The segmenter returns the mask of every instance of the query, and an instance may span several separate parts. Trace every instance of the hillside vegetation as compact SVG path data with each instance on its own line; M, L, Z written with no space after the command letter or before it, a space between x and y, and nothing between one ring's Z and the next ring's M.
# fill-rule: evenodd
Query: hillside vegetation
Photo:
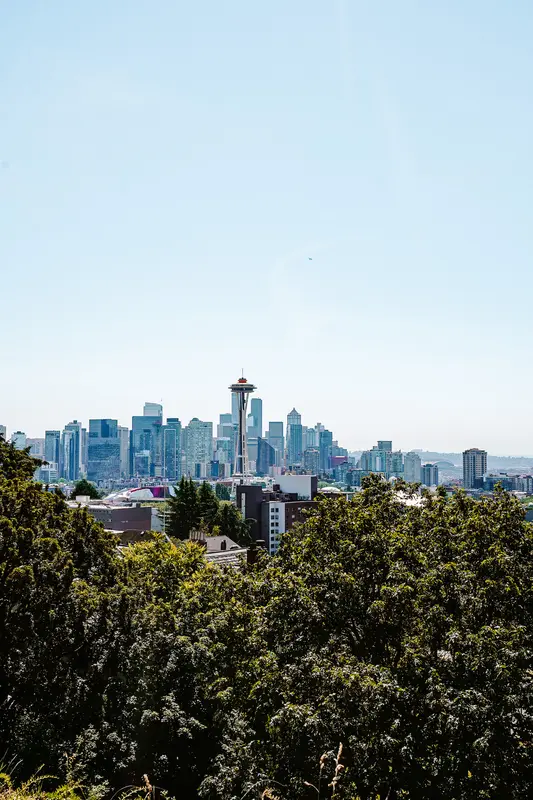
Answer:
M129 784L140 785L144 774L175 798L241 798L275 794L282 800L336 796L369 800L531 797L533 784L533 722L531 712L533 669L533 536L519 503L504 492L478 503L462 494L427 496L421 508L400 503L387 483L371 479L352 502L323 498L307 522L284 536L279 556L271 559L262 553L254 566L223 571L207 562L196 543L168 544L161 536L118 553L115 540L82 509L71 511L60 496L48 493L31 481L34 465L27 455L0 441L0 756L14 764L12 780L22 782L41 769L103 797Z

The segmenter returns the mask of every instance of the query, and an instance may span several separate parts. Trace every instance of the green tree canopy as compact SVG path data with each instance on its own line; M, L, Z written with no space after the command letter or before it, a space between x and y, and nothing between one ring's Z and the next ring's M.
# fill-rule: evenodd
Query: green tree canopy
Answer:
M200 486L197 492L198 505L200 517L204 522L206 526L209 530L212 529L219 506L219 502L212 488L208 482L204 481Z
M0 479L15 480L13 479L31 480L36 470L43 462L29 455L30 448L26 448L21 450L17 449L12 442L6 442L0 435Z
M197 529L201 519L200 507L198 499L198 491L196 485L191 478L186 478L183 476L180 481L179 485L175 488L175 495L170 497L168 501L168 519L166 527L166 532L170 537L183 540L188 539L191 532Z
M71 494L71 499L74 499L79 496L87 496L92 499L98 499L102 496L100 492L94 484L83 478L76 482Z
M215 494L219 500L224 500L228 501L231 499L230 494L228 487L223 484L217 482L215 486Z

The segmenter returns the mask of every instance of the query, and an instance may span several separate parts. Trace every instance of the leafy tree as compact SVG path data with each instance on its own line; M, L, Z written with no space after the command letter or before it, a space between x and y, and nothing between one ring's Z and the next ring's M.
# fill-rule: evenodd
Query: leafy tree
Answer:
M71 494L71 498L74 499L79 496L87 496L92 499L98 499L102 496L94 484L85 479L79 479L75 484Z
M191 531L196 530L201 521L201 514L196 485L191 478L186 478L182 476L179 485L175 487L175 495L170 497L168 501L168 519L166 529L167 534L171 537L177 539L188 539Z
M36 470L43 462L29 455L30 448L26 448L21 450L17 449L12 442L6 442L0 435L0 478L11 480L18 478L25 480L31 480Z
M249 522L244 520L241 513L233 503L224 501L220 503L218 511L214 521L219 530L220 534L228 537L237 543L245 546L251 543Z
M197 495L200 517L204 522L207 528L211 530L213 526L215 518L217 514L219 506L219 502L211 486L208 482L204 481L200 486L197 492Z
M218 499L222 501L230 501L231 497L230 496L230 492L227 486L223 484L217 482L215 486L215 493Z

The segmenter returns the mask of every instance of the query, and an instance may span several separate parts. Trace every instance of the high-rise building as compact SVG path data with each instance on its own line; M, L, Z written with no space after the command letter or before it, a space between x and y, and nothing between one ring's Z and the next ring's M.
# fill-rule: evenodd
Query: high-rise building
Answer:
M256 474L259 476L269 476L272 467L275 466L276 457L276 453L274 449L264 437L257 437L257 447L256 470Z
M61 432L58 430L47 430L45 433L45 442L44 457L46 462L57 465L59 468L60 456L60 448Z
M87 476L89 480L96 482L119 478L121 473L121 443L118 432L118 420L105 418L105 419L89 419L87 466Z
M130 434L129 429L125 426L118 426L118 436L120 444L120 473L123 478L129 477L130 471L130 461L129 454Z
M3 438L5 441L7 438L7 430L6 426L2 425L0 425L0 438Z
M324 473L330 470L330 465L333 442L333 435L331 431L322 428L319 433L319 454L320 472Z
M82 427L81 432L81 471L83 474L87 474L88 462L88 430Z
M404 477L404 462L403 455L402 451L390 451L389 461L388 466L387 473L389 477L394 477L399 478Z
M390 440L378 440L378 442L377 449L386 452L392 452L392 441Z
M301 465L303 457L303 430L301 422L301 416L294 407L287 417L287 463L288 467Z
M182 470L182 450L181 446L182 432L182 426L179 418L167 418L166 424L163 428L163 477L173 481L177 481L181 478Z
M315 447L310 447L312 448L307 448L304 452L303 464L305 471L313 475L318 475L320 472L320 452L319 448Z
M186 474L194 478L205 478L208 474L208 468L213 456L213 423L202 421L197 418L193 418L183 430L183 445L185 460L185 468Z
M82 423L74 420L65 426L61 436L60 453L60 475L67 480L72 481L77 481L80 477L82 469Z
M229 387L232 394L232 411L233 410L235 401L237 403L238 419L237 418L238 432L235 456L235 460L234 475L244 478L249 475L247 441L247 409L249 397L256 387L243 377Z
M306 449L314 449L319 447L319 433L316 428L311 428L307 427L304 432L304 442L303 440L304 448L304 453Z
M247 432L249 437L263 437L262 407L262 400L259 398L252 398L250 404L250 413L248 417Z
M223 437L227 435L223 430L223 426L232 426L233 424L232 414L230 413L219 414L219 423L217 426L217 437L219 438Z
M388 441L378 441L377 445L373 446L371 450L362 452L359 464L361 469L367 472L374 472L381 473L388 476L391 471L392 442Z
M132 427L130 437L130 475L136 477L162 477L162 464L163 460L162 447L162 416L157 414L152 416L145 415L132 417ZM145 404L145 408L150 405L154 406L155 404Z
M148 417L163 417L163 409L162 405L157 403L145 402L143 410L143 416Z
M25 433L21 431L15 431L11 437L11 441L16 449L21 450L26 447L26 442L27 438Z
M421 483L421 459L418 453L412 451L405 454L404 459L404 480L410 483Z
M44 438L26 438L26 447L30 447L30 455L42 459L44 458L44 450L45 442Z
M471 448L463 452L463 484L465 489L471 489L478 488L481 484L483 476L487 471L487 451L476 448Z
M425 464L421 467L421 483L425 486L437 486L439 481L438 468L436 464L429 463Z
M285 442L283 426L283 422L275 421L270 421L267 433L267 442L274 448L276 455L276 459L275 466L281 467L284 463Z

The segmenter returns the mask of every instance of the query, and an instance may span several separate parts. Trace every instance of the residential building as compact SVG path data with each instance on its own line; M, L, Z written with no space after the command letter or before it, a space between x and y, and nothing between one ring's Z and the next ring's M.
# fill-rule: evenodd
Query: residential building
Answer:
M15 447L15 448L19 450L23 450L26 446L26 442L27 438L25 433L21 431L15 431L11 437L11 441Z
M412 451L405 454L404 459L404 479L410 483L421 483L421 459L418 453Z
M60 459L60 450L61 432L58 430L47 430L45 433L44 457L46 462L59 465Z
M125 426L118 426L118 436L120 444L120 471L121 477L125 478L129 477L130 471L130 459L129 455L130 435L129 429Z
M89 419L87 466L87 478L95 483L119 478L121 473L121 443L118 432L118 423L116 419Z
M463 484L465 489L471 489L480 488L482 482L483 476L487 471L487 451L476 448L471 448L463 452Z
M388 477L404 478L404 462L403 455L402 451L391 451L389 460L388 469Z
M185 461L185 470L186 474L194 478L205 478L208 474L208 467L213 457L213 426L212 422L201 421L197 418L193 418L183 430L183 445Z
M365 471L381 473L388 477L391 473L392 461L392 442L388 440L380 440L378 444L373 446L371 450L363 451L359 463L360 468ZM399 466L397 460L396 456L395 466Z
M275 484L272 491L263 490L259 485L238 485L236 492L236 503L245 519L254 520L252 535L255 539L264 541L267 545L269 553L273 555L277 552L282 535L289 530L298 522L306 520L307 512L315 507L315 498L317 494L317 477L304 475L285 475L280 483Z
M269 422L269 426L266 438L268 442L275 451L276 455L276 466L283 466L284 462L285 445L284 430L283 422L275 421Z
M421 466L421 481L422 485L430 487L431 486L437 486L439 481L438 467L436 464L428 463Z

